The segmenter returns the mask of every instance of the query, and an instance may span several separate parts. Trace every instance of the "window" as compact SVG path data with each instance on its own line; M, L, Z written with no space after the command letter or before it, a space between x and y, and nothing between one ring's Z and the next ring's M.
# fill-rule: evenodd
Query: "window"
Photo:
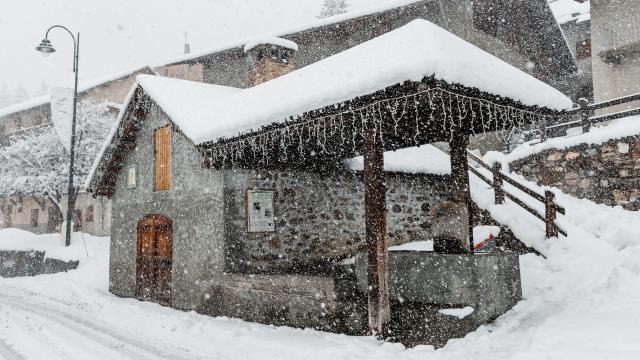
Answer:
M21 117L17 117L14 121L16 129L17 130L23 129L22 128L22 119Z
M93 205L89 205L86 210L85 219L86 222L93 222L94 220L94 209Z
M589 58L591 57L591 41L592 40L588 39L586 40L580 41L576 43L576 58L579 60Z
M154 190L157 191L170 190L171 158L171 135L172 131L171 126L167 126L155 130L154 135L154 185L155 183Z
M37 227L38 226L39 214L39 209L32 209L31 212L31 224L33 227Z
M132 189L136 187L137 179L137 167L134 165L129 168L127 174L127 189Z
M5 126L4 124L0 124L0 135L4 134L5 132Z

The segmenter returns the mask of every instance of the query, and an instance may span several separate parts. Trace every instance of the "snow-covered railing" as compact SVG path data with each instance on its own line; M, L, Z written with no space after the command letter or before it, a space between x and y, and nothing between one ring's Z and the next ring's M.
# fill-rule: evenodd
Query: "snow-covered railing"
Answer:
M514 129L508 136L505 152L510 152L515 136L524 136L526 141L535 139L537 135L541 143L550 138L564 136L569 128L582 127L583 133L589 132L592 125L613 120L631 116L640 115L640 107L625 110L596 116L594 114L595 111L633 102L640 101L640 93L638 93L605 101L589 104L586 99L580 99L579 106L565 112L563 117L557 117L550 123L542 121L535 127L527 129Z
M497 161L491 167L471 152L467 152L469 158L474 162L486 169L492 172L492 180L473 167L469 167L469 170L475 175L494 189L495 199L495 204L503 204L506 197L507 198L533 215L545 223L546 227L546 238L557 237L559 233L566 237L567 233L564 229L560 228L556 222L557 212L565 216L565 209L554 202L554 194L548 190L542 195L527 187L521 184L501 171L501 164ZM508 183L516 189L543 203L545 207L545 213L541 214L535 209L504 189L504 182Z

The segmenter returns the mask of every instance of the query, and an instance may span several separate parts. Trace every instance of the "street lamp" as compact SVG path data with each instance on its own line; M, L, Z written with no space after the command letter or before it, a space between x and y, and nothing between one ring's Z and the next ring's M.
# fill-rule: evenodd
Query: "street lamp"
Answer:
M67 201L66 233L65 246L69 246L71 241L71 225L73 217L73 213L75 200L74 177L75 148L76 138L76 112L78 93L78 69L79 49L80 33L74 36L72 32L64 26L58 25L53 25L46 32L45 37L42 41L35 49L42 53L45 57L56 51L48 39L49 33L53 28L59 28L67 31L71 37L74 45L73 66L73 70L75 77L73 101L72 124L71 130L70 149L69 174L68 182Z

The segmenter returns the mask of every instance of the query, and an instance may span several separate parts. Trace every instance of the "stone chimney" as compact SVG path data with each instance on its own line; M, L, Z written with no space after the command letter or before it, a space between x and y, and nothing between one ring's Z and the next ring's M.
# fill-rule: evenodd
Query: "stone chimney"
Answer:
M184 54L190 54L190 45L187 38L187 32L185 32L184 35L185 40L184 45Z
M252 87L273 79L295 70L295 65L293 56L298 47L294 42L285 39L273 37L266 37L247 43L244 48L247 58L249 70L249 77L248 86Z

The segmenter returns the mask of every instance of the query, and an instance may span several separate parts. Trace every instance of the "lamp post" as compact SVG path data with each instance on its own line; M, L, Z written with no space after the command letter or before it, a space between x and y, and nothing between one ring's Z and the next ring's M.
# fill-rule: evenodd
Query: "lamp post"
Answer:
M48 39L49 33L52 29L57 28L63 29L71 36L74 45L73 66L73 71L75 75L74 84L72 119L70 147L70 152L69 171L67 197L66 235L65 242L65 246L69 246L71 241L71 226L75 201L74 176L75 149L76 137L76 113L78 93L78 70L79 48L80 34L75 35L66 27L59 25L53 25L46 32L45 37L42 41L35 49L42 53L45 57L56 51Z

